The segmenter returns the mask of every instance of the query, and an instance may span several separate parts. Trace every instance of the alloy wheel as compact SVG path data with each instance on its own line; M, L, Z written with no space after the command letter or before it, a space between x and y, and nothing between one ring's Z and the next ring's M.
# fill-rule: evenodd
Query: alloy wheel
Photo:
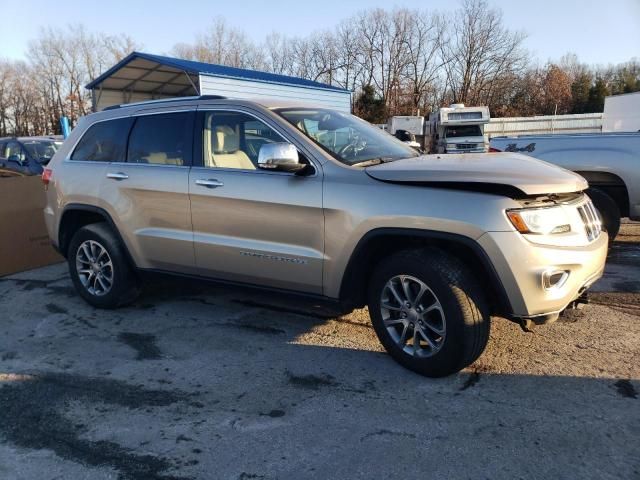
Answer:
M398 347L411 356L424 358L432 356L438 352L443 346L446 334L446 320L442 306L436 295L424 282L417 278L409 275L398 275L393 277L387 282L382 290L380 302L380 307L383 323L389 334Z
M98 242L94 240L85 240L78 248L76 255L76 270L81 283L90 294L97 296L101 296L105 295L112 289L114 274L112 261L106 249Z

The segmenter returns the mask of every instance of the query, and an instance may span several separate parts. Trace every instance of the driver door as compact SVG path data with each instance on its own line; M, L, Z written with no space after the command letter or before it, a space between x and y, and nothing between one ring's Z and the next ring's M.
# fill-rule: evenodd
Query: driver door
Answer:
M200 274L226 280L321 294L324 251L324 217L322 207L322 170L315 165L315 173L309 176L300 176L290 173L258 169L257 162L260 147L266 143L287 141L286 134L269 124L267 120L247 111L213 109L199 112L196 133L200 153L195 155L189 181L196 264Z

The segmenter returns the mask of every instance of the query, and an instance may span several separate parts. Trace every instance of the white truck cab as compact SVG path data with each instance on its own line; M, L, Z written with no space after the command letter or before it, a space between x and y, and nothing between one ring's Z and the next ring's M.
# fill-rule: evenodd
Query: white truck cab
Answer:
M449 107L443 107L429 115L429 129L428 133L430 146L429 150L433 153L486 153L489 148L484 136L484 125L489 122L490 116L488 106L467 107L463 104L453 104Z

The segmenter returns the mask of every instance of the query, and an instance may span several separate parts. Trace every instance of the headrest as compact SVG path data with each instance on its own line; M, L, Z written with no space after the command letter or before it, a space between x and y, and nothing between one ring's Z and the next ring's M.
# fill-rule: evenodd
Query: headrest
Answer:
M215 127L215 134L212 139L213 141L213 153L216 154L232 153L239 150L240 137L237 131L226 125L220 125Z

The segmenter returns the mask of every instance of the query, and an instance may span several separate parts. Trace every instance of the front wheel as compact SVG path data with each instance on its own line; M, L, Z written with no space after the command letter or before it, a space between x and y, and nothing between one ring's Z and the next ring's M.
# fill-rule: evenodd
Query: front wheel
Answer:
M394 359L407 368L428 377L442 377L459 371L477 359L485 349L489 337L490 319L482 290L471 274L458 260L437 249L422 249L399 252L382 261L376 269L370 283L368 295L368 306L374 329L383 346Z

